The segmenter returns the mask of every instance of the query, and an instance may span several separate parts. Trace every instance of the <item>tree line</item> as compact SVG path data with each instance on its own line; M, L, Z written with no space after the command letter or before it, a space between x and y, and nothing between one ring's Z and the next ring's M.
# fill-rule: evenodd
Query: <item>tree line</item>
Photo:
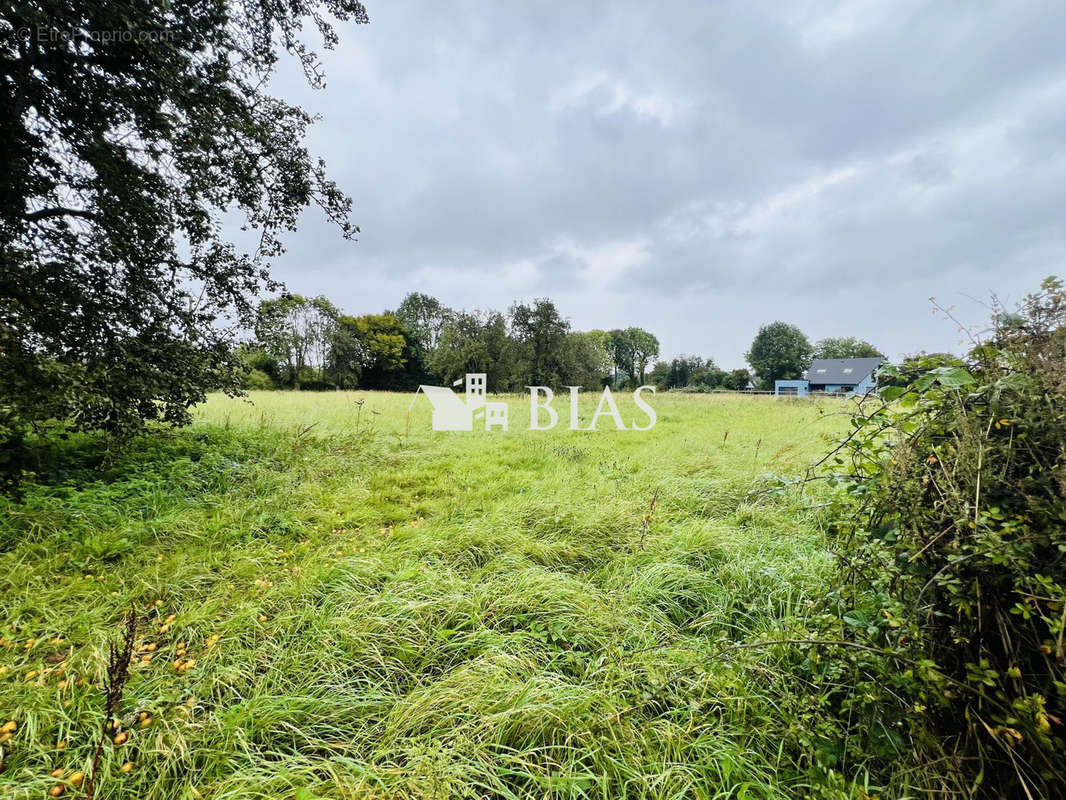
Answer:
M424 293L408 293L396 309L351 317L326 298L289 294L260 303L256 317L253 341L240 346L239 356L248 369L244 388L413 390L421 383L447 383L469 372L486 372L490 392L518 392L531 385L627 388L648 383L660 389L696 391L772 389L775 380L800 377L815 358L884 357L874 345L854 337L830 337L812 343L798 327L778 321L761 327L745 356L750 368L722 370L712 358L686 354L659 361L660 345L655 335L639 327L576 331L548 297L511 305L507 312L455 310Z
M287 295L260 303L252 342L241 346L239 354L248 368L246 388L353 389L410 390L425 382L449 382L469 372L486 372L490 392L522 391L527 385L579 385L589 387L636 385L646 382L649 367L659 354L659 339L639 327L583 331L574 330L549 298L512 304L507 312L455 310L424 293L409 293L395 310L357 316L345 314L326 298Z

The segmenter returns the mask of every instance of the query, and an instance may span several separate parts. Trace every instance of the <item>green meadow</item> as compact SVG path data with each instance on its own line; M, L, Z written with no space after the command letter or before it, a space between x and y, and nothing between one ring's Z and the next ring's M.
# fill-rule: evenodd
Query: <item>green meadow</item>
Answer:
M3 738L0 797L84 796L74 773L87 771L101 726L108 643L117 640L130 607L139 614L135 663L122 701L122 721L100 760L97 798L154 798L748 798L804 796L809 792L817 699L803 695L783 668L791 649L759 643L782 637L826 589L831 558L818 523L818 488L777 490L782 478L798 478L847 427L841 403L682 393L651 397L659 422L651 432L619 431L603 417L596 432L568 430L568 398L556 398L561 423L551 431L528 431L528 397L510 396L511 431L434 433L427 398L375 392L258 392L243 400L212 395L189 429L157 434L116 450L91 437L70 437L59 452L43 453L38 480L19 501L1 500L0 723L11 721ZM622 417L646 423L627 392L617 394ZM585 397L580 412L587 425L596 398ZM838 765L853 780L862 765ZM841 780L843 797L861 791Z

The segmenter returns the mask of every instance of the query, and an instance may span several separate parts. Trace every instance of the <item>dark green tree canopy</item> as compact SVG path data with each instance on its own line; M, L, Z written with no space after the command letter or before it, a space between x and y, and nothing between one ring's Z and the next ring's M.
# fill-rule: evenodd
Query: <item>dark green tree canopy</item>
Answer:
M659 354L659 341L652 333L637 327L630 327L625 329L613 329L608 334L608 347L614 365L615 383L618 383L619 376L631 383L643 383L647 367Z
M798 327L780 321L776 321L760 328L745 358L753 369L762 388L773 388L774 380L799 378L810 365L813 349L808 339Z
M435 298L424 293L412 292L405 296L395 314L397 318L407 331L412 344L423 353L429 353L437 347L444 325L454 313Z
M746 369L741 368L732 370L725 378L722 383L723 387L729 389L739 391L745 391L749 389L749 386L752 382L752 374Z
M8 430L51 417L66 419L81 427L130 429L156 417L180 423L207 388L235 388L240 366L231 342L237 324L252 325L255 293L270 284L267 262L282 250L280 235L294 228L301 209L316 203L347 237L358 230L347 220L351 204L302 144L312 117L299 108L263 92L282 46L297 58L313 87L323 83L318 61L300 35L309 19L328 49L338 40L327 18L367 22L366 12L358 0L157 2L130 0L86 4L30 0L6 5L0 13L0 150L6 159L0 179L0 402ZM252 252L242 252L220 234L223 213L239 215L259 243Z
M556 389L573 384L593 391L610 382L613 365L612 334L602 330L573 331L550 299L540 299L530 304L514 303L509 317L498 311L456 311L425 294L409 293L396 312L347 316L324 297L309 298L287 294L260 302L255 326L256 342L237 348L236 355L248 369L244 389L351 389L412 390L424 383L447 385L469 372L487 373L490 392L524 392L526 386L546 383ZM617 332L629 343L624 375L639 374L639 360L658 345L654 336L636 327ZM699 366L697 377L707 386L718 385L724 372L708 382L706 368L714 362L695 359ZM644 356L636 350L645 344Z
M349 318L366 350L367 356L367 366L385 371L396 370L404 366L406 361L405 354L406 339L404 335L404 330L394 314L386 312L382 314L368 314L353 319Z
M657 337L644 329L633 327L626 329L626 334L631 341L634 360L633 367L633 376L639 383L644 383L647 366L659 355L660 345Z
M476 311L472 313L462 312L452 313L442 329L438 346L431 355L429 366L432 373L448 383L463 376L467 372L486 372L489 391L502 391L511 389L510 382L514 373L513 353L514 344L508 337L505 318L501 313L492 311L484 313Z
M867 341L848 336L846 337L829 337L820 340L815 344L813 358L820 359L836 359L874 357L884 357L883 353Z
M657 362L647 377L658 387L664 389L674 389L690 387L698 387L711 388L719 386L726 375L723 371L718 369L712 358L704 359L698 356L679 355L669 361Z
M534 385L558 386L563 383L567 359L566 348L570 325L560 314L552 301L546 298L534 300L532 306L516 302L510 309L511 332L516 344L519 370Z
M600 389L610 377L612 364L609 352L608 334L601 330L593 330L587 332L573 331L568 334L566 350L567 355L564 379L572 385L578 385L590 390Z

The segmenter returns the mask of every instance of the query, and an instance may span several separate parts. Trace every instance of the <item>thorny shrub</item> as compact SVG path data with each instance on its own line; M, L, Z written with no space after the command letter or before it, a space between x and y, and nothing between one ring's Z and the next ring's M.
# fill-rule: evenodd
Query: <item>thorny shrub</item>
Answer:
M906 774L911 787L953 796L1006 797L1062 796L1066 782L1066 557L1066 289L1051 277L1013 312L994 302L992 329L972 350L965 367L938 367L856 406L850 433L824 464L829 481L840 489L831 524L841 572L838 590L827 599L826 616L854 668L845 689L831 696L853 764L857 753L868 769L882 769L882 776ZM886 376L898 384L898 370L888 367Z

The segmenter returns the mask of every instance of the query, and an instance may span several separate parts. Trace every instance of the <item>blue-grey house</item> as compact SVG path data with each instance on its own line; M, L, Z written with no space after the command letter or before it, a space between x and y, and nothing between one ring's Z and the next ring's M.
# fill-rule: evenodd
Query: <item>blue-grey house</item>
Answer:
M802 380L775 380L775 396L804 396L812 392L818 392L852 394L866 394L876 388L876 371L885 360L881 357L834 359L815 359Z

